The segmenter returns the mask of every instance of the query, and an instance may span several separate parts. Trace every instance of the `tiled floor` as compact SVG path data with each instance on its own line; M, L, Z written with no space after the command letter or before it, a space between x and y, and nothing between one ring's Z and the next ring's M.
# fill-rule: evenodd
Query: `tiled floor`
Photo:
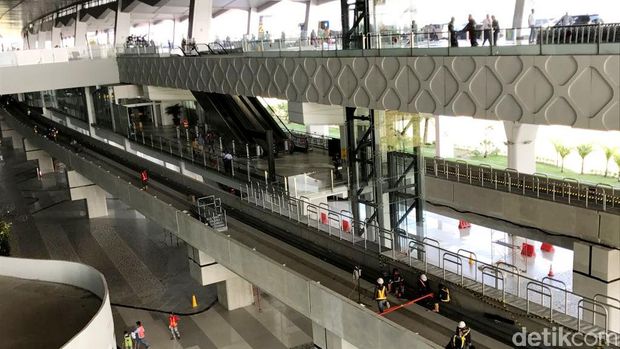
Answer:
M109 217L89 220L86 216L86 207L83 201L71 202L66 187L66 180L63 173L45 175L41 180L36 179L34 163L25 163L23 153L2 147L0 165L0 207L5 217L14 223L11 241L14 256L34 258L70 260L92 265L104 274L108 283L112 303L182 313L202 310L217 299L215 287L202 287L189 276L188 262L184 243L166 233L162 229L119 201L112 198L108 198ZM191 316L183 316L179 326L182 336L180 341L170 341L166 313L142 310L120 306L113 306L116 333L119 344L123 332L140 320L146 325L148 341L156 348L291 348L312 342L311 321L274 299L263 294L260 312L256 305L229 312L216 303L211 309ZM191 294L198 296L199 309L191 309Z

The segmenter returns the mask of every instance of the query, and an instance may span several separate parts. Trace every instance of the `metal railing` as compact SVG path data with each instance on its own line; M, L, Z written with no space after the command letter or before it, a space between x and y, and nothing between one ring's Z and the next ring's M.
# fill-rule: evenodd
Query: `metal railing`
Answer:
M576 206L600 210L612 213L620 214L620 188L600 183L588 183L572 178L553 178L546 174L537 173L531 174L520 173L513 169L498 169L485 164L473 165L461 160L452 161L437 157L433 158L427 157L425 161L426 175L444 179L452 180L485 188L503 191L549 201L558 202Z
M258 183L249 183L240 187L241 199L269 211L278 213L317 231L404 263L411 267L415 267L444 279L458 280L453 282L467 288L474 288L481 283L483 295L488 296L489 279L491 277L493 288L502 293L498 301L506 302L507 294L521 299L521 291L525 291L526 310L530 311L531 303L536 303L544 309L550 308L546 316L542 311L537 311L538 316L544 316L551 320L560 321L555 314L560 314L581 319L581 308L574 306L581 300L603 304L599 301L567 290L566 285L556 286L549 283L552 279L547 277L539 281L521 273L518 267L502 262L495 264L478 259L473 252L461 249L456 252L442 248L437 240L427 238L421 239L410 234L402 235L362 221L354 221L349 211L338 212L329 208L326 204L313 204L305 197L296 198ZM552 292L562 292L564 304L554 305ZM530 293L545 292L541 299L530 299ZM471 267L465 272L467 263ZM396 247L395 242L399 242L400 248ZM465 263L463 258L467 258L469 262ZM620 329L614 329L615 332L620 332ZM279 205L284 201L287 205ZM545 300L549 298L549 305Z
M473 55L515 55L566 54L572 51L578 54L614 53L613 49L605 50L603 45L620 44L620 24L613 24L580 25L526 28L508 28L484 31L480 25L474 30L475 44L469 39L469 34L460 29L450 33L446 23L436 30L428 29L420 31L371 33L364 35L344 38L340 35L330 35L323 37L270 38L264 37L257 39L245 39L230 41L220 41L208 44L196 44L197 47L206 47L206 49L196 50L197 54L238 54L254 56L327 56L386 55L419 55L423 54L458 55L468 54ZM179 54L179 48L163 48L159 54L163 56ZM348 40L352 49L343 49L343 40ZM558 49L569 44L574 46ZM140 52L130 52L130 54L140 54ZM153 51L143 53L152 55ZM212 46L219 48L213 51ZM120 54L126 53L119 49Z
M227 219L226 210L222 207L220 198L215 197L214 195L210 195L197 199L196 204L198 211L199 217L201 222L209 224L213 228L220 230L222 229L227 230Z

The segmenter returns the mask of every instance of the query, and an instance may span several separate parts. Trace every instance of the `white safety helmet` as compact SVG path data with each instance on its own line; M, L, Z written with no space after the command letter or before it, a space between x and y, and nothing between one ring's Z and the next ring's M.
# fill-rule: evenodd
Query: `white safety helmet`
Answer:
M464 321L460 321L458 325L459 330L460 329L464 329L466 326L465 322Z
M428 281L427 280L427 276L425 274L421 274L420 279L424 282Z
M384 280L382 278L378 278L377 280L377 284L379 285L383 285L384 284Z

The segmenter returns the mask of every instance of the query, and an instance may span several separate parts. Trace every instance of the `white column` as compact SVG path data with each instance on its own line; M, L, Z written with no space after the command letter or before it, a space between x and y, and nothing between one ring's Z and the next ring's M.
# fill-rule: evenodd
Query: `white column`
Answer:
M188 31L188 37L194 39L196 43L208 43L212 41L211 28L213 5L212 0L190 0L190 9Z
M449 136L448 127L445 127L449 117L439 115L435 115L435 140L436 156L444 158L454 158L454 144Z
M318 347L322 349L358 349L356 347L345 340L339 337L335 334L313 321L312 323L313 337L313 343Z
M514 169L522 173L533 174L536 170L535 143L538 125L522 124L516 122L504 121L504 127L507 139L508 157L508 168Z
M90 87L84 87L84 91L87 110L88 122L89 131L91 135L95 134L93 124L96 124L96 118L94 106L93 99Z
M620 250L579 242L574 242L573 271L573 291L589 298L593 298L598 294L615 298L620 298ZM620 311L608 306L608 328L613 331L620 332ZM618 307L618 303L601 297L597 297L598 301ZM597 315L596 320L596 324L602 327L604 323L604 316ZM585 310L583 318L587 321L592 321L593 314ZM597 307L596 311L603 312L603 310ZM591 310L591 306L586 304L587 308Z
M56 46L60 47L62 46L61 39L61 28L57 28L54 23L53 27L52 25L51 36L51 44L52 48L55 48Z
M257 39L258 37L259 17L258 12L256 8L250 8L248 11L248 20L247 31L248 39L251 39L252 33Z
M38 167L41 174L54 173L54 165L52 157L48 153L31 143L28 139L24 138L23 141L23 145L27 160L36 160L38 163Z
M107 197L107 193L97 185L92 182L91 181L74 170L67 171L67 182L69 186L71 200L73 201L85 199L89 218L103 217L108 215L108 211L106 199Z
M121 12L121 1L119 1L119 5L116 14L115 26L114 30L115 39L114 43L115 47L125 44L127 38L130 34L131 22L131 14L126 12Z
M75 31L75 36L74 46L77 47L83 47L87 46L87 38L86 38L88 27L87 23L79 21L79 10L76 14Z
M254 300L252 285L248 282L240 277L231 278L217 284L217 290L218 302L229 311L245 307L253 304Z
M188 259L190 274L194 279L204 286L222 282L229 279L238 278L236 274L215 261L212 257L188 244L187 246L188 250Z

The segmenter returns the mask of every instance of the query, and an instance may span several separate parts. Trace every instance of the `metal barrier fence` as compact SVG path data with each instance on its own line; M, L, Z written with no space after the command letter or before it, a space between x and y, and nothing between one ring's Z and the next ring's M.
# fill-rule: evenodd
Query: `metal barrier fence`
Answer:
M523 299L521 295L525 295L525 311L561 323L563 319L558 318L556 314L563 314L579 320L581 330L581 322L587 322L593 326L597 324L594 318L588 321L584 320L583 312L594 311L593 307L605 308L607 313L616 312L620 318L620 299L599 295L591 298L569 291L561 281L546 277L538 281L522 273L516 266L506 263L495 264L479 260L473 252L461 248L456 252L444 249L437 240L395 233L361 221L354 221L350 211L343 210L339 212L332 210L326 203L312 204L308 198L303 196L297 198L289 196L284 192L265 187L259 183L252 182L241 186L241 199L271 212L276 213L303 224L317 231L364 248L425 271L464 287L475 289L475 285L481 285L483 295L505 302L507 295ZM608 316L605 315L603 326L607 332ZM531 303L537 304L535 308L531 307ZM553 282L562 284L557 287ZM619 328L612 331L620 332Z
M453 161L435 157L437 158L425 158L426 168L426 175L449 180L536 198L556 202L620 214L620 188L614 187L608 184L598 183L587 183L571 178L553 178L543 173L525 174L509 168L505 169L497 169L485 164L477 165L472 165L462 160Z

